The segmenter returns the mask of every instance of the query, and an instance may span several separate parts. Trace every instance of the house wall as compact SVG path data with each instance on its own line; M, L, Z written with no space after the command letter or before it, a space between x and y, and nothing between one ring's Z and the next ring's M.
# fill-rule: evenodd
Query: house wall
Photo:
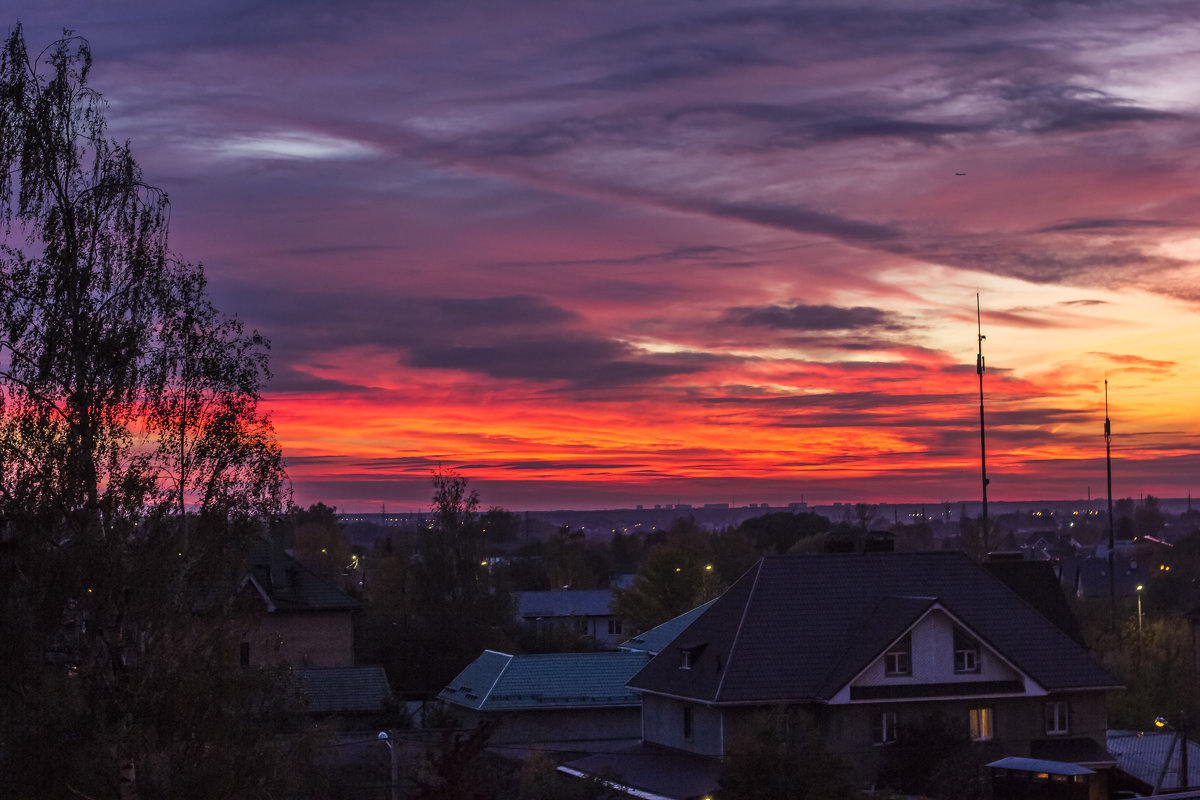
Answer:
M812 718L830 751L840 755L850 764L854 780L865 785L876 782L889 746L873 742L873 730L876 718L885 711L895 711L901 731L905 725L924 720L928 715L940 715L947 725L955 725L967 735L969 708L983 706L992 707L994 714L994 736L989 744L999 755L1030 757L1032 741L1055 738L1045 733L1044 706L1047 701L1066 700L1069 704L1070 723L1066 738L1087 737L1104 746L1107 721L1102 691L1034 697L1000 698L972 700L966 699L880 703L858 703L838 706L810 705L786 709L791 714L800 708ZM770 710L775 718L781 716L785 709L758 707L729 707L723 709L726 752L741 730L754 725L762 725L764 711Z
M283 660L294 666L323 667L354 666L352 615L346 611L310 611L296 613L276 612L263 615L257 628L244 639L249 645L250 665L259 666Z
M968 731L969 710L974 707L989 707L993 710L994 734L991 743L1001 755L1030 757L1032 741L1055 738L1046 734L1044 711L1046 701L1065 700L1069 703L1069 731L1063 736L1071 738L1091 738L1103 747L1106 740L1107 718L1102 691L1034 697L1024 697L851 704L844 706L828 706L823 709L822 726L827 746L850 761L857 776L866 782L874 781L888 745L874 744L873 731L876 718L885 711L895 711L899 728L932 715L940 715L948 725L958 726L964 734Z
M912 674L908 676L886 676L884 658L878 659L854 682L855 686L990 681L1018 679L1018 674L980 642L980 670L969 673L955 673L954 668L954 623L946 614L934 612L923 619L911 632L911 656Z
M706 756L722 756L724 752L723 714L718 710L704 705L644 693L642 703L643 737L646 742ZM685 708L691 711L691 738L685 735Z
M524 623L540 635L555 630L568 632L574 635L587 637L608 648L616 649L617 645L629 638L629 634L622 628L621 632L609 633L609 623L617 618L610 615L598 616L571 615L563 617L524 618Z
M489 740L489 744L527 744L620 739L635 740L641 736L641 711L639 707L621 708L595 708L514 710L505 712L491 712L490 716L500 719L500 724ZM460 726L467 729L475 727L484 715L477 711L449 703L448 712L459 722Z

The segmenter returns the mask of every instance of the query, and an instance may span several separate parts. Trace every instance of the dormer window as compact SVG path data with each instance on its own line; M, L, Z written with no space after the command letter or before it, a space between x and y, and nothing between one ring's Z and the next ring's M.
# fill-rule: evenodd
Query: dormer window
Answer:
M680 663L679 668L682 670L690 670L705 647L705 643L693 643L681 646L678 649L680 656Z
M911 675L911 636L907 634L897 642L885 653L884 659L885 675L890 677L907 676Z
M974 639L965 633L956 629L954 633L954 673L959 674L978 673L980 669L980 647Z

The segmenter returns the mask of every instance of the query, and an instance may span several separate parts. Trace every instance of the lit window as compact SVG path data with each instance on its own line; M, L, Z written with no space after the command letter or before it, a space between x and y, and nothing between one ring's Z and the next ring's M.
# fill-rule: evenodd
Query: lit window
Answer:
M885 745L896 741L897 737L897 716L895 711L887 711L879 714L873 719L873 743L877 745Z
M1047 735L1060 735L1069 733L1068 710L1068 704L1064 700L1045 703L1045 730Z
M979 646L970 636L958 630L954 631L954 672L959 674L966 673L977 673L980 669L980 651Z
M971 739L975 741L984 741L994 739L994 713L991 707L979 707L969 709L969 724Z
M904 676L911 675L911 637L907 634L886 652L884 657L885 675L890 676Z

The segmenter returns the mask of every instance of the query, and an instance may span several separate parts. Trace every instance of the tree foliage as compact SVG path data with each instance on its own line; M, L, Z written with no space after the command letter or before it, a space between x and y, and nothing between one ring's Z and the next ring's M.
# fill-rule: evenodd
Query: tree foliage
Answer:
M218 312L207 299L203 269L172 257L167 242L169 210L166 194L146 182L128 144L107 137L104 99L87 84L92 60L86 41L70 35L32 57L17 25L0 53L0 394L0 606L5 634L0 666L5 676L0 754L8 783L20 794L114 796L132 789L134 776L161 793L194 779L201 766L185 756L188 748L227 754L253 787L272 761L245 741L233 752L227 724L264 691L222 668L234 664L224 613L233 599L218 588L235 586L248 538L258 533L258 520L283 508L283 462L270 423L258 410L260 384L267 378L266 341ZM199 718L174 716L169 710L179 693L222 687Z
M691 520L677 520L658 542L652 545L642 560L631 587L614 590L613 613L639 631L647 630L718 596L727 587L730 574L735 579L751 565L757 556L741 532L706 533Z
M783 800L850 800L858 795L852 786L848 764L827 749L813 719L804 711L792 708L762 711L735 734L720 777L720 795L723 800L755 800L768 797Z
M750 518L742 522L741 529L753 539L755 545L760 552L771 550L778 554L786 553L800 540L830 531L831 524L827 518L814 512L794 513L781 511Z

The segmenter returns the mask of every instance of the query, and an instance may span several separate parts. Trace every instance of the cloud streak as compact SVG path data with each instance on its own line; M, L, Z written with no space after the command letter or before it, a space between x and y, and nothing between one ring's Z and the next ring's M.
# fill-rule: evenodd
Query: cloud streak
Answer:
M429 502L424 476L437 465L465 468L490 503L523 507L723 500L732 492L766 502L973 497L977 457L976 295L980 298L989 424L1000 500L1044 491L1082 496L1094 480L1096 420L1103 417L1103 379L1110 377L1128 492L1185 495L1200 448L1192 357L1200 343L1200 202L1194 188L1198 83L1192 54L1200 9L1167 0L1120 4L863 0L849 5L565 0L559 4L209 3L202 12L133 0L111 7L15 0L29 40L45 44L66 24L92 40L94 86L108 98L114 135L130 139L148 177L171 193L173 246L186 258L205 262L216 301L271 338L275 378L267 395L300 499L351 507Z

